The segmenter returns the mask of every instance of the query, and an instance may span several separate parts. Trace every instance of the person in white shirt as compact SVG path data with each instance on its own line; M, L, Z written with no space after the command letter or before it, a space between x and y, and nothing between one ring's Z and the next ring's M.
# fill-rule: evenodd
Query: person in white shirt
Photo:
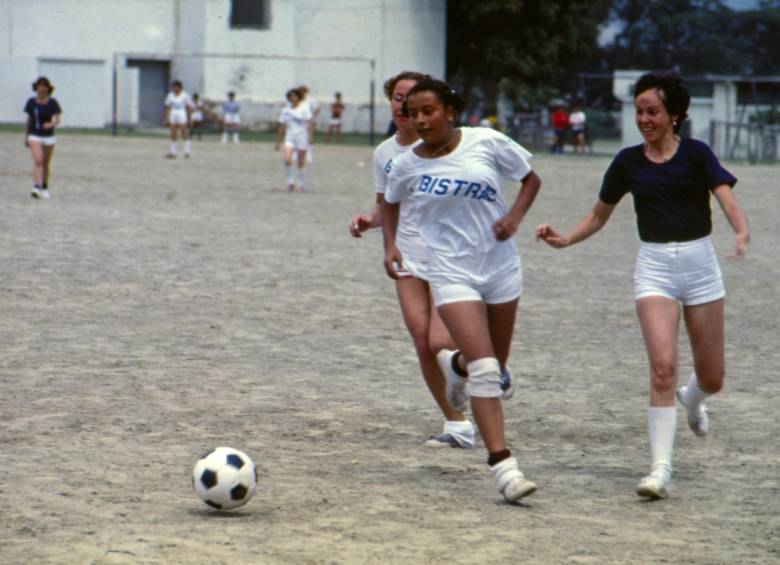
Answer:
M228 99L222 105L222 115L223 129L222 144L228 143L228 136L230 136L234 144L240 143L239 135L240 119L240 105L235 99L235 93L231 91L228 94Z
M586 115L579 103L573 103L571 111L569 115L569 123L571 131L575 139L575 153L585 154L586 150L585 137Z
M171 144L169 151L166 155L166 158L175 159L177 155L178 138L180 135L184 143L184 154L185 158L189 158L191 147L191 143L188 130L191 124L191 113L193 104L190 95L183 90L183 84L177 80L171 84L171 90L167 95L165 101L165 113L164 124L170 128Z
M473 424L465 417L462 410L455 410L447 400L445 379L436 361L436 354L444 348L452 349L454 345L432 301L426 271L428 260L427 248L419 233L413 207L405 201L401 206L396 242L403 254L405 272L396 281L396 290L405 323L415 345L423 378L445 419L441 434L431 436L425 443L431 447L447 447L470 448L474 446L475 432ZM369 229L381 226L380 210L387 184L388 175L393 160L419 142L419 137L410 120L402 114L402 108L408 91L419 81L431 78L418 72L405 71L385 81L384 91L390 102L392 117L398 131L378 146L374 152L373 163L376 198L376 204L371 213L352 216L349 227L350 233L356 238Z
M297 154L298 170L298 189L303 192L305 188L305 177L306 155L310 142L311 133L309 127L311 116L308 106L301 103L302 97L299 89L291 89L286 94L289 105L283 108L278 121L276 148L277 152L284 140L284 155L285 171L288 191L293 192L296 187L292 169L293 159Z
M202 128L204 116L203 111L204 107L202 102L198 93L193 93L192 98L191 125L189 133L191 139L197 137L198 141L202 139Z
M306 85L302 85L298 87L298 89L302 96L301 103L308 107L312 117L309 124L310 132L310 139L309 146L307 149L307 160L312 163L313 160L313 151L312 147L316 128L316 121L320 113L321 109L319 102L313 98L309 96L309 89Z
M406 260L397 244L399 203L409 201L415 208L420 234L429 251L427 275L438 312L459 350L455 352L441 351L437 357L447 380L448 399L455 409L470 402L474 417L489 454L488 463L500 492L508 502L515 502L535 491L537 486L522 474L505 441L501 383L510 348L519 297L522 293L522 278L520 258L512 237L536 196L542 182L528 163L530 153L501 133L487 128L457 128L455 122L466 104L445 82L428 79L418 82L407 94L406 110L422 142L393 160L382 208L382 222L385 245L385 269L392 279L402 276ZM522 189L511 208L505 203L501 190L501 178L522 183Z

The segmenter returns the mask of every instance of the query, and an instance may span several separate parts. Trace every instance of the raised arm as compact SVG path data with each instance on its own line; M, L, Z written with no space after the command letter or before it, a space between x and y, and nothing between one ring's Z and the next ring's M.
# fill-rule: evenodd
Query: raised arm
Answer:
M612 213L616 205L608 204L598 199L596 204L584 219L569 233L565 235L560 235L550 224L543 224L538 227L536 231L536 240L541 239L553 247L558 249L570 246L586 239L598 231L605 225Z
M728 256L729 259L741 259L746 253L750 238L749 228L746 216L743 210L734 196L730 186L725 184L717 187L713 192L736 235L735 252Z
M521 188L515 201L507 214L492 226L498 241L505 240L513 236L523 218L531 206L541 186L541 179L534 171L530 171L523 179Z

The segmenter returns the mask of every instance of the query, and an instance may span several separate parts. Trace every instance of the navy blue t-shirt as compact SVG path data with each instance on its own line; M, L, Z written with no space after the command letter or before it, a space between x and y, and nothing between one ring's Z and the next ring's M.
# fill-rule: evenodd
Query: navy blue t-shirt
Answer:
M61 109L59 104L56 99L51 97L43 104L39 103L36 97L30 97L26 104L24 110L32 119L28 134L44 137L49 137L54 136L54 128L48 129L43 129L43 124L52 121L54 115L61 113Z
M671 159L664 163L654 163L645 156L642 145L629 147L619 152L605 173L599 197L605 203L615 205L628 191L633 195L640 239L645 242L665 243L695 240L710 235L712 227L710 203L710 192L723 184L733 187L738 180L721 166L717 158L706 144L694 139L685 138L680 140L677 151Z

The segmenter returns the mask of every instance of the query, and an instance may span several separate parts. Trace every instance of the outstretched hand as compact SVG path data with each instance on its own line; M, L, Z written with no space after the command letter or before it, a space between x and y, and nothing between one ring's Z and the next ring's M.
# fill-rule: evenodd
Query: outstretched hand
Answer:
M569 245L568 240L557 232L550 224L542 224L536 228L536 241L541 240L545 242L549 245L557 249L563 248Z

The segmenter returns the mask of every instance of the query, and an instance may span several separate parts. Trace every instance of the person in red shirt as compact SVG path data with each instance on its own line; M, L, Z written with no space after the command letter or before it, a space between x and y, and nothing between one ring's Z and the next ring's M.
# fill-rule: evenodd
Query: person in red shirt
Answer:
M564 143L566 133L569 127L569 117L563 105L557 105L551 116L551 119L554 131L555 138L550 152L554 154L556 153L563 154Z

